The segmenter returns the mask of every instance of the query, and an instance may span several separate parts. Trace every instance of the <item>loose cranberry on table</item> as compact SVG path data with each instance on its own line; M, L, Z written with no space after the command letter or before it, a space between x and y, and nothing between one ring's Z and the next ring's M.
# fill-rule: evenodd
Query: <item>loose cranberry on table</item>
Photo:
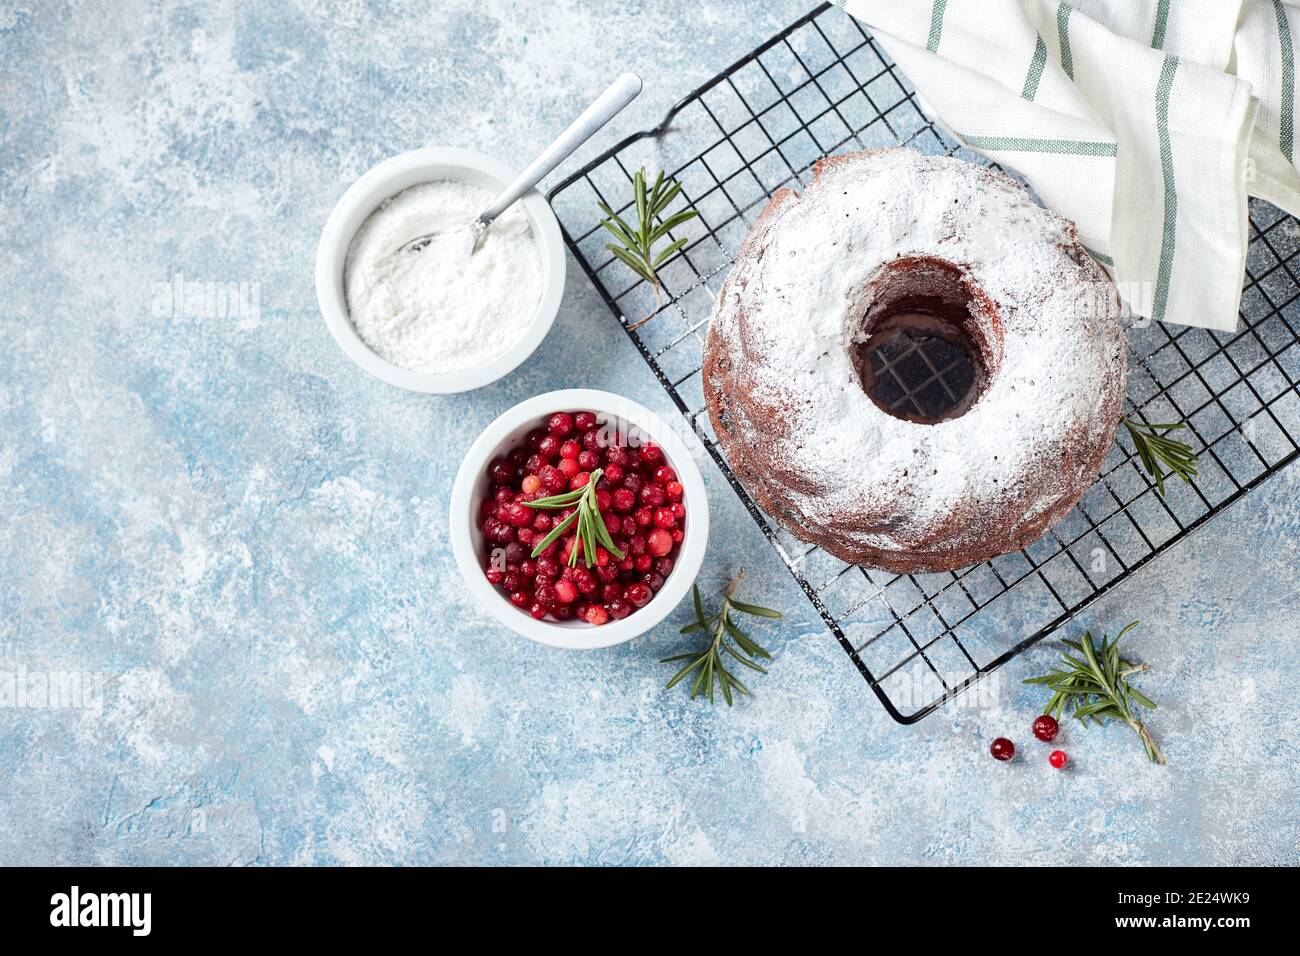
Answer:
M1014 757L1015 751L1015 746L1008 738L996 738L992 743L990 747L990 752L994 759L1001 761L1009 761Z
M1058 769L1064 768L1068 761L1068 756L1064 751L1056 750L1049 755L1049 761L1052 767Z
M489 493L478 514L478 525L490 553L484 577L522 611L539 620L580 620L596 626L625 618L647 605L661 588L679 556L688 510L681 481L656 444L648 443L636 448L609 444L592 411L554 412L526 435L522 445L492 460L488 465ZM592 555L587 555L576 517L554 538L553 533L580 510L579 500L585 501L601 516L608 538L596 532L591 539ZM561 506L549 506L547 500L566 495Z
M1051 716L1044 714L1035 719L1032 726L1032 731L1035 737L1042 741L1049 742L1055 739L1059 731L1059 722Z

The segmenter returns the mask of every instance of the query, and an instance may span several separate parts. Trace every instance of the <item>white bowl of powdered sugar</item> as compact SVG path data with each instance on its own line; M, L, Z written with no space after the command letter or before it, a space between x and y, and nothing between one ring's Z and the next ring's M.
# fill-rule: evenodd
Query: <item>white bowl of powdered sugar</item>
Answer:
M432 147L400 154L374 167L351 186L332 211L319 244L316 263L316 294L328 328L344 352L365 371L390 384L425 393L458 393L491 383L514 369L536 349L552 325L562 297L565 273L565 253L557 220L543 196L532 190L495 220L471 255L466 227L517 174L509 166L470 150ZM419 251L402 250L407 242L429 232L439 235Z

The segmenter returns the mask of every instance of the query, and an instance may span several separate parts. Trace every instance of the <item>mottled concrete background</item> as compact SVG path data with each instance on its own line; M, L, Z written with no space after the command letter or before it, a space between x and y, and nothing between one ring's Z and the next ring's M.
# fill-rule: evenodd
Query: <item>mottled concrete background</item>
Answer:
M910 729L892 724L711 468L715 533L703 580L713 590L744 557L752 588L790 616L769 638L777 659L751 702L715 710L661 689L667 670L654 659L680 643L673 628L606 653L560 654L501 633L464 593L447 546L445 500L462 453L482 426L515 401L555 386L617 389L671 414L651 377L575 266L558 323L540 351L508 380L465 397L418 397L376 383L351 365L327 335L314 303L313 250L329 210L351 180L384 156L425 143L476 147L519 166L620 68L640 70L648 88L629 114L582 152L588 158L631 130L652 125L672 102L805 10L802 2L586 2L23 3L0 3L0 289L0 672L89 676L81 709L9 699L0 712L0 863L1063 863L1293 863L1297 861L1298 469L1285 472L1089 610L1079 623L1098 628L1143 619L1130 650L1155 664L1143 687L1163 705L1151 721L1171 764L1151 768L1126 729L1065 730L1073 769L1055 773L1027 734L1036 699L1017 684L1055 656L1044 644L1006 668L991 706L950 708ZM188 318L163 292L176 279L249 284L247 307L221 318ZM1007 731L1029 757L1003 766L987 757L987 740Z

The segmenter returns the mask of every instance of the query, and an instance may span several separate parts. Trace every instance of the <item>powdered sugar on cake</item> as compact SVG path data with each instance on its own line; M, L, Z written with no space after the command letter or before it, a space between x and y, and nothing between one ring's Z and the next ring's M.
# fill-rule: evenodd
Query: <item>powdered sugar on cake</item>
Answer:
M838 158L820 169L816 181L799 197L778 197L751 233L715 307L706 360L707 393L723 447L764 506L793 530L852 560L879 552L981 552L1001 536L1019 548L1076 503L1112 439L1123 392L1124 353L1113 288L1076 242L1072 225L1034 203L1027 191L1007 178L962 161L896 149ZM942 260L957 267L994 303L1002 357L975 406L959 418L932 425L906 421L883 412L866 394L853 359L873 293L867 279L885 263L914 256Z

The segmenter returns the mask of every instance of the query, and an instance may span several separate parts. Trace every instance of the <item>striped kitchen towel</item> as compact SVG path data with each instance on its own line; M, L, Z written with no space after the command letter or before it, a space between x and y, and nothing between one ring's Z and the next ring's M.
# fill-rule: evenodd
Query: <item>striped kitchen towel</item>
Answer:
M1023 175L1045 203L1076 223L1081 241L1111 273L1127 306L1138 316L1220 330L1232 330L1237 323L1248 239L1247 195L1259 196L1293 214L1300 213L1300 186L1295 139L1295 31L1300 5L1285 0L836 0L869 27L915 86L926 110L964 145Z

